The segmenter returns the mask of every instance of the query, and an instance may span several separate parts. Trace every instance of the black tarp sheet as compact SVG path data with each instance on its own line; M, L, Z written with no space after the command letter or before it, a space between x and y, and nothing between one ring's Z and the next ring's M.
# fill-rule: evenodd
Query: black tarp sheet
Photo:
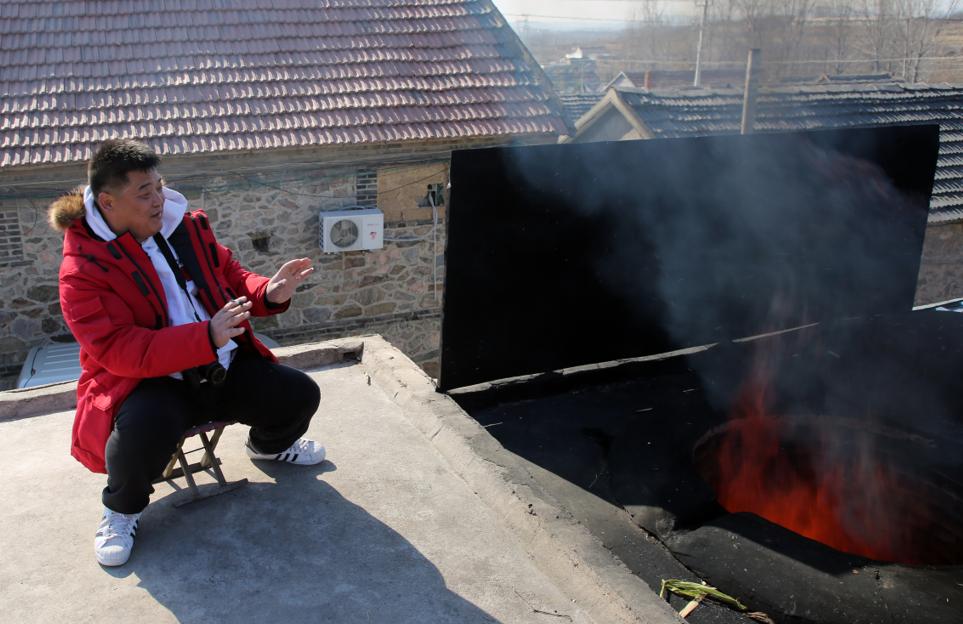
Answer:
M439 388L445 390L502 378L655 353L824 320L909 311L912 307L939 142L938 127L922 125L777 134L484 149L455 152L452 160Z

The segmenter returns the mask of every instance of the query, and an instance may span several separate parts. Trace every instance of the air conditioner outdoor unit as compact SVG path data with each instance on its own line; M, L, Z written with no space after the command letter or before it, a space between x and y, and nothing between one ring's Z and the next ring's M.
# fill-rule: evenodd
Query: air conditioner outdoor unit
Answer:
M322 250L327 253L332 253L349 251L381 249L383 245L383 213L376 208L332 211L321 211L320 216L320 239Z

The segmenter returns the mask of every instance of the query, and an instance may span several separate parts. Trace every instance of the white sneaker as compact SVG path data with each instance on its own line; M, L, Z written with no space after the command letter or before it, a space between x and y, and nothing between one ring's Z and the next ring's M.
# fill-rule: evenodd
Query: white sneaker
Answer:
M139 521L140 513L134 514L124 514L105 508L104 514L95 536L95 553L97 561L104 566L120 566L127 562L130 556Z
M252 459L279 461L302 465L312 465L322 463L325 458L325 449L319 442L302 438L296 441L287 449L279 453L261 453L252 446L249 439L245 445L247 454Z

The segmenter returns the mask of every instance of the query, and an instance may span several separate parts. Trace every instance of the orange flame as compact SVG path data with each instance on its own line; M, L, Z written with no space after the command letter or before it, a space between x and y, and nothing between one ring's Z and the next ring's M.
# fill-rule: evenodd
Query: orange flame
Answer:
M887 466L881 464L868 453L843 454L826 452L830 447L825 435L816 438L813 448L793 448L786 435L784 422L767 411L765 386L753 381L747 387L717 453L717 471L713 479L719 501L729 512L751 512L790 530L839 550L876 560L918 564L918 553L913 552L908 518L900 518L900 504L892 501L913 501L909 491Z

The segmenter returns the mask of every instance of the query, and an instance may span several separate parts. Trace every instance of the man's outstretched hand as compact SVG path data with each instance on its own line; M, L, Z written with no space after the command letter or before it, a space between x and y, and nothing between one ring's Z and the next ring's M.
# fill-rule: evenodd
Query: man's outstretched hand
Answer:
M287 261L270 280L267 287L266 298L271 304L283 304L291 298L296 289L303 281L309 275L314 271L310 257Z
M221 348L231 339L244 333L244 327L238 326L250 317L250 311L252 304L247 297L243 296L227 302L211 319L209 326L209 330L211 338L217 348Z

